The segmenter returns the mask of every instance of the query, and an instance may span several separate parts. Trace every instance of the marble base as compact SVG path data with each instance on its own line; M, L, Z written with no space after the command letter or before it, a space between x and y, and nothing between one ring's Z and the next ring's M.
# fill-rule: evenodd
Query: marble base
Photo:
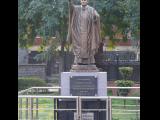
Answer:
M92 77L94 76L97 80L97 92L96 96L107 96L107 88L106 90L107 84L107 72L62 72L61 75L61 95L64 96L72 96L71 91L70 85L70 81L73 76L92 76Z

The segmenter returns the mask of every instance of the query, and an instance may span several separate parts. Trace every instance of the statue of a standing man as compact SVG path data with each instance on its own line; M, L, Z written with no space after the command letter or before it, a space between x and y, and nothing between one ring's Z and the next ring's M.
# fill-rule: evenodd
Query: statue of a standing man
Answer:
M96 10L92 7L88 5L87 6L88 0L81 0L81 5L74 5L72 0L69 0L69 28L68 33L67 40L71 42L73 46L73 52L75 56L74 63L76 65L90 65L95 63L94 54L98 51L98 47L100 42L100 19L99 15Z

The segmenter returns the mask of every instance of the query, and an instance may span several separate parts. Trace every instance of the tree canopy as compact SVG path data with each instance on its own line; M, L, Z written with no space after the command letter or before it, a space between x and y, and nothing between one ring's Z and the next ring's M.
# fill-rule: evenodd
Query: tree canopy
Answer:
M19 46L22 47L26 47L32 45L36 36L36 35L40 35L43 39L43 44L45 45L50 38L54 36L56 36L56 32L58 32L60 37L59 37L58 41L63 45L64 45L67 35L68 25L68 0L18 0L18 36ZM89 0L89 5L93 6L97 10L100 15L101 21L101 35L103 39L105 36L109 36L114 45L114 42L118 41L118 39L114 37L117 33L119 33L123 35L123 40L127 40L127 35L129 31L131 31L132 37L132 39L136 39L135 40L139 38L140 27L140 0ZM75 4L80 4L80 0L73 0Z

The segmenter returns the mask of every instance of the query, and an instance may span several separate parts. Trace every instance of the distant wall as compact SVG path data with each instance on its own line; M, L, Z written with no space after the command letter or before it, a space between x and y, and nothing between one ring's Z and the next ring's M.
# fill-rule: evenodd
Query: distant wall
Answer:
M34 76L39 77L43 79L47 78L46 77L46 64L20 64L22 65L18 65L18 76L20 77L24 77L29 76L27 77Z
M28 51L26 49L18 48L18 64L27 64L28 62Z

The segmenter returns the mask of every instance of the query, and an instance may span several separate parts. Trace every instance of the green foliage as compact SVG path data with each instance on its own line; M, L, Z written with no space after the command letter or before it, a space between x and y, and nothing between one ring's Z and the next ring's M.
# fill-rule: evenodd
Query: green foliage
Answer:
M130 78L133 72L133 68L131 67L119 67L119 70L124 80L126 80Z
M34 58L35 59L38 61L40 60L41 61L50 61L52 57L58 55L59 53L59 52L58 48L59 44L57 39L54 39L50 38L50 44L47 50L44 50L41 54L37 54Z
M68 0L18 0L18 29L19 37L18 35L19 42L21 47L33 44L34 38L37 34L44 37L46 41L50 37L54 35L57 30L60 34L61 38L59 42L61 42L65 41L68 28ZM124 40L126 39L126 35L129 30L133 31L132 32L133 37L135 36L139 36L138 34L140 30L139 28L140 18L140 0L95 0L93 1L89 1L89 5L93 6L99 12L101 19L102 32L102 37L109 35L113 43L117 41L118 40L113 37L117 33L121 33L125 35ZM75 4L80 4L80 0L73 0ZM117 30L113 31L113 25L117 27Z
M37 35L44 37L44 40L48 40L49 37L53 37L56 31L59 31L62 37L63 38L66 33L67 32L65 28L67 28L67 10L68 1L64 0L58 1L60 0L19 0L18 3L18 24L19 42L21 47L26 46L27 44L31 45L34 41L34 37ZM27 30L28 26L30 29Z
M129 80L119 80L115 81L115 84L120 87L130 87L135 83L133 81ZM130 89L118 89L117 94L123 96L127 96L130 91Z
M133 68L131 67L120 67L119 70L123 78L124 79L115 81L115 84L120 87L130 87L135 83L131 80L128 80L131 76L133 72ZM125 96L129 93L130 89L118 89L118 95L120 95Z
M120 87L130 87L135 83L133 81L129 80L119 80L115 81L116 85ZM125 96L129 93L130 89L118 89L118 95L120 95Z
M42 86L46 86L46 84L45 80L39 78L33 77L19 77L18 80L18 90L21 90L26 89L31 87Z
M129 80L119 80L115 81L116 85L120 87L130 87L135 83L133 81Z
M111 41L112 41L113 45L117 42L121 40L122 39L115 38L115 35L118 34L122 34L123 36L123 41L127 41L129 38L128 39L128 34L130 30L131 32L131 37L130 39L135 40L139 39L140 25L140 0L102 0L98 1L95 1L95 6L98 11L100 14L101 20L102 38L106 37L104 36L109 36ZM116 27L116 29L112 29L115 27Z

